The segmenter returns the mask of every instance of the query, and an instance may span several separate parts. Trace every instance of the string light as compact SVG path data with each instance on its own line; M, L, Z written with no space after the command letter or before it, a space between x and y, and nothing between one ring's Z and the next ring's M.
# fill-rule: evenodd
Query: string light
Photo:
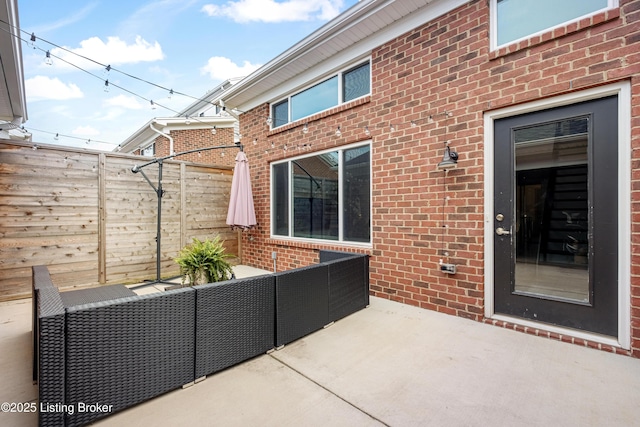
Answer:
M213 105L217 105L210 101L175 91L171 88L167 88L116 69L109 65L105 65L85 56L81 55L43 39L38 40L49 44L61 50L82 58L102 66L107 73L113 70L129 77L168 91L169 100L175 93ZM52 58L55 58L91 75L97 77L93 74L51 53L50 49L45 52L45 62L52 64ZM30 34L16 27L21 32L29 35L29 42L3 28L0 29L25 42L32 46L36 49L35 43L37 39L34 33ZM107 80L100 78L104 83L104 89L106 93L112 85L128 93L146 100L144 97L112 83ZM153 110L158 106L178 114L178 112L149 100ZM335 133L337 137L341 137L344 127L338 126ZM397 124L390 123L389 130L393 133L397 128ZM409 123L411 127L417 127L420 120L413 120ZM367 124L363 130L368 137L372 134ZM433 122L434 116L431 114L424 119L429 123ZM306 122L302 130L303 134L308 134L308 125ZM266 121L270 126L274 122L273 118L269 116ZM443 114L447 117L452 116L452 112L446 112ZM12 25L0 19L0 21L11 27ZM187 117L186 124L190 124L190 118ZM248 113L235 109L233 110L242 113ZM223 111L227 109L221 106ZM250 112L248 114L258 114ZM256 139L253 144L257 144ZM211 134L215 133L213 129Z
M217 133L217 130L215 125L211 130L211 134L214 135Z
M136 76L115 68L110 65L103 64L93 59L73 51L43 38L36 38L35 33L30 34L26 31L0 18L0 23L4 23L7 27L12 28L28 36L30 40L26 40L0 25L0 30L4 31L10 35L26 43L35 49L39 49L44 52L49 59L54 57L87 73L87 71L65 60L54 55L50 51L39 48L35 45L37 39L60 50L72 55L93 63L102 67L107 73L111 71L117 72L125 76L167 91L171 95L176 94L190 98L197 101L215 105L211 101L173 90L172 88L168 88Z
M58 140L61 138L65 138L86 141L86 138L79 137L52 132L42 130L29 127L28 131L24 126L20 128L25 132L38 132L46 134L54 135L53 138L54 140ZM119 147L119 144L111 142L104 141L98 140L92 140L88 140L96 143L112 145L116 146L117 144Z
M51 55L49 50L47 50L46 53L45 60L45 64L50 65L54 64L53 63L52 58L51 60Z

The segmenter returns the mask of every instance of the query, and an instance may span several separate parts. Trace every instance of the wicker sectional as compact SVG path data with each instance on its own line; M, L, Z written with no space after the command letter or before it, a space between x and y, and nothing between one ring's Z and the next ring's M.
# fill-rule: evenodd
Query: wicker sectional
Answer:
M182 386L293 341L330 323L367 306L369 302L368 279L368 256L349 253L321 251L319 264L290 271L139 296L129 295L125 288L103 289L94 296L90 290L79 295L64 295L52 284L47 267L33 266L33 295L34 377L39 389L39 424L43 426L69 426L84 425Z

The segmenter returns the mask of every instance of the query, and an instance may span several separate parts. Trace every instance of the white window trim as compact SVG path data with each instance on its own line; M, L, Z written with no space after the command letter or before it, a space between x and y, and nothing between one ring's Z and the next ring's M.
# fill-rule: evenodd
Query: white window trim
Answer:
M337 245L347 247L372 248L373 240L373 171L371 158L373 158L373 145L372 140L368 140L325 150L301 155L277 161L272 162L269 167L270 173L270 222L269 226L271 239L278 240L304 243ZM343 228L342 229L344 217L341 209L339 209L338 221L339 235L337 240L323 239L302 238L293 236L294 232L293 227L294 220L293 215L293 210L291 206L291 197L294 191L292 178L288 180L289 189L288 187L289 196L287 202L288 216L288 236L276 235L273 234L274 213L273 200L273 176L272 169L273 165L287 163L288 167L287 175L291 178L291 163L296 160L315 156L334 151L343 151L355 148L361 147L369 145L370 153L369 173L370 175L370 207L369 205L370 219L369 242L362 242L344 241ZM338 199L342 201L343 191L342 185L338 185ZM338 169L342 171L342 155L338 156Z
M371 56L354 62L320 78L312 81L301 88L277 99L269 103L269 117L272 118L271 125L271 129L276 129L280 127L285 126L291 123L302 122L308 118L328 110L320 110L312 114L295 120L291 120L292 114L292 103L291 101L292 97L303 92L338 75L338 104L329 108L329 109L338 107L346 103L350 103L371 95L372 83L372 63ZM369 93L357 98L344 102L342 90L343 88L343 79L344 73L352 70L368 62L370 67L369 80ZM273 115L273 107L284 101L288 101L288 122L281 125L276 125Z
M512 41L510 41L501 45L497 45L497 0L490 0L490 37L491 51L520 42L556 29L581 20L599 13L619 7L619 0L608 0L608 4L606 7L562 23L552 27L547 28L537 32Z
M629 350L631 345L631 311L630 288L631 278L631 88L629 82L621 82L609 85L547 99L532 102L485 113L484 118L484 139L485 143L484 158L484 188L485 198L484 217L485 263L484 267L485 279L484 301L485 305L485 317L537 329L623 348ZM619 220L618 241L618 331L617 339L597 334L530 321L523 319L495 313L494 300L494 208L493 204L494 182L494 120L606 97L618 95L618 216Z

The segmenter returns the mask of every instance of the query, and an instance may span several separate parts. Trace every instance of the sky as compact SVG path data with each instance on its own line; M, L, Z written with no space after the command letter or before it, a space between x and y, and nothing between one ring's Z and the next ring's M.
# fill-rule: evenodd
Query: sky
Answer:
M154 117L171 117L227 79L246 76L355 4L358 0L76 0L18 0L27 102L28 119L24 126L33 136L33 142L111 151ZM36 41L30 42L31 34L35 35ZM47 65L46 51L51 55Z

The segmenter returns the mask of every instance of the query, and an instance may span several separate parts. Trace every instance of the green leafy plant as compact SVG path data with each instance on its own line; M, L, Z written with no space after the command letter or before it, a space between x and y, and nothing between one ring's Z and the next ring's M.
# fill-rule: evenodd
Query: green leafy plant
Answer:
M188 287L197 284L218 282L231 279L233 274L231 264L227 261L231 256L225 252L223 244L218 235L214 240L207 239L203 241L196 238L182 249L175 260L179 265L183 276L182 284L185 285L186 279L189 279Z

